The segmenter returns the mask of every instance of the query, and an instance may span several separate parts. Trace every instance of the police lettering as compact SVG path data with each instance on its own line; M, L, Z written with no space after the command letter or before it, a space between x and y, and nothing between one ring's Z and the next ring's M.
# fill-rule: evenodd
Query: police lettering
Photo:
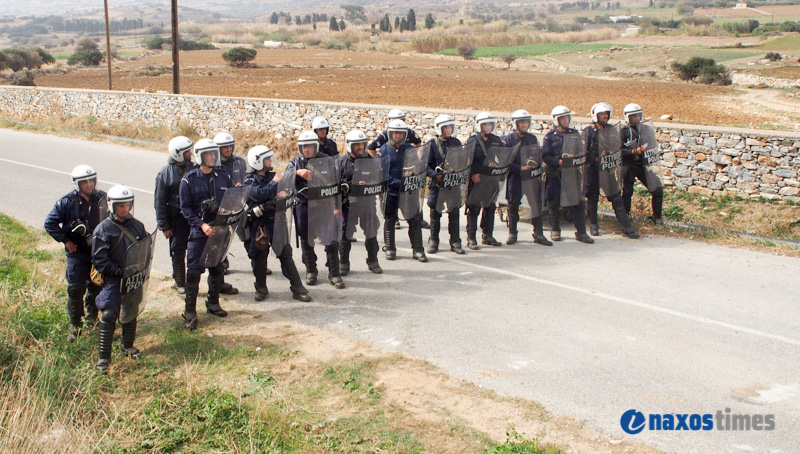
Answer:
M604 171L613 170L621 164L621 152L616 152L616 153L600 157L600 170Z
M142 287L146 281L148 276L148 270L146 269L128 277L124 278L121 284L121 289L120 293L124 295L135 291Z
M415 191L420 189L424 186L426 179L426 173L421 173L421 174L404 177L402 181L403 188L402 191L407 192Z
M647 149L643 154L645 160L647 164L653 164L658 162L659 158L658 148Z
M320 196L323 197L332 197L338 194L339 192L339 187L337 184L336 186L332 186L323 188L320 191Z
M460 186L467 183L469 175L469 168L458 172L444 174L442 179L441 186L442 188L446 188Z

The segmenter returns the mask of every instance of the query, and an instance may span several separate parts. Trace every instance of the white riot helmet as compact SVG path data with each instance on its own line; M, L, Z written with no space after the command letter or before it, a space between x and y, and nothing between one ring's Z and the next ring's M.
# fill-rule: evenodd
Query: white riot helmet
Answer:
M558 119L562 117L566 116L570 118L570 124L571 122L571 111L567 107L559 105L552 109L551 114L554 124L557 128L559 126Z
M223 132L216 135L213 140L219 147L230 146L235 146L235 140L233 136L227 132Z
M87 165L79 165L73 169L71 174L73 183L75 188L77 192L81 193L79 182L82 181L95 180L95 188L93 192L97 192L96 182L97 174L95 170L91 167Z
M597 103L592 106L590 114L593 122L598 123L599 121L598 116L600 113L607 112L609 115L609 120L613 109L611 105L605 102L601 101L601 102Z
M393 109L391 110L390 110L387 116L389 121L396 119L405 120L406 116L405 112L399 109Z
M114 204L128 202L130 203L128 215L124 219L129 219L133 217L134 193L130 188L124 185L115 185L109 189L106 197L107 199L109 213L116 219L122 221L117 216L114 210Z
M394 144L399 147L406 141L408 134L408 128L406 124L403 120L399 119L394 119L389 122L387 129L387 134L389 142ZM398 142L393 139L393 132L402 132L403 136L402 140Z
M442 135L442 128L448 126L452 126L453 130L450 135L451 137L455 135L455 121L453 117L449 115L445 114L441 114L436 118L434 122L436 135Z
M476 117L476 125L478 133L482 132L481 126L484 124L492 124L492 130L490 133L494 131L497 123L496 119L491 113L487 112L480 112Z
M316 116L312 121L312 130L317 131L315 130L322 129L329 129L330 127L329 122L327 118L323 116Z
M255 146L248 151L247 159L248 165L256 171L260 171L264 169L264 160L271 158L274 156L273 150L266 146L262 145L257 145L259 146ZM272 167L267 168L268 171L272 170Z
M172 139L171 139L168 146L169 154L172 160L178 163L182 163L185 161L184 157L184 153L191 150L194 145L193 141L187 137L183 136L178 136Z
M317 135L312 131L303 131L298 138L298 148L300 155L306 157L308 160L317 156L319 151L319 139ZM310 156L306 156L303 152L304 146L314 146L314 153Z
M630 116L638 114L640 116L639 120L641 121L643 114L643 110L638 104L632 103L625 106L623 110L623 114L625 119L627 123L630 123Z
M366 135L362 131L358 130L351 130L346 136L345 141L346 149L348 153L353 154L353 145L361 143L365 144L365 151L368 140Z
M209 154L214 156L214 160L211 166L207 167L220 167L220 148L215 142L210 139L205 138L199 140L194 147L193 152L195 164L200 165L204 165L203 159L204 155Z
M531 118L531 114L527 111L523 109L520 109L513 112L512 117L513 124L515 129L519 131L518 121L528 121L530 124Z

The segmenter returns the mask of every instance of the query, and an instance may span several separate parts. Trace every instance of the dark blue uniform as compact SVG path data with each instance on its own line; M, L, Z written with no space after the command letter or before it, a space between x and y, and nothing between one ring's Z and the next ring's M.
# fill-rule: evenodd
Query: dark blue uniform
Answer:
M120 281L125 263L127 247L149 236L141 222L133 218L124 220L120 222L110 216L95 229L92 253L92 262L97 270L104 275L104 285L96 301L99 310L111 310L118 315L120 310ZM127 234L123 233L123 227L127 230Z
M407 140L398 149L391 143L384 144L377 153L376 157L380 159L384 172L384 178L387 183L387 189L384 206L384 249L387 253L387 258L393 259L396 252L395 239L395 224L398 219L398 209L400 190L403 176L405 153L414 147ZM424 249L422 243L421 225L422 221L422 210L411 219L407 220L409 227L408 235L415 254L424 257Z
M388 143L388 131L384 130L368 145L367 149L374 151L380 150L384 145ZM408 128L408 132L406 142L414 146L418 146L421 144L421 140L411 128Z
M506 198L508 202L508 211L509 239L508 243L513 244L516 240L517 232L518 234L517 226L519 219L519 209L522 199L522 173L521 154L518 150L511 163L506 182ZM522 138L517 131L513 131L506 136L503 140L506 147L514 147L520 144L520 147L537 146L539 145L537 137L533 134L528 132ZM531 219L534 227L534 235L542 236L542 220L541 215Z
M191 162L178 163L168 157L168 164L160 170L156 177L155 182L154 202L156 214L157 228L161 231L171 230L171 235L169 239L170 253L172 260L173 277L177 287L185 287L185 259L190 227L188 223L181 212L179 191L181 180L187 171L191 170L192 166Z
M343 275L349 272L349 266L350 264L349 257L353 239L348 237L348 232L356 233L357 225L350 225L350 206L348 194L342 193L342 238L340 252L340 263ZM345 183L352 187L354 178L355 164L358 159L376 159L367 153L362 157L357 158L348 153L338 157L336 167L338 169L340 182ZM367 252L367 263L371 270L375 270L379 269L377 255L379 247L376 235L365 239L365 245ZM359 216L370 216L374 218L374 225L378 225L377 213L373 212L371 213L359 213ZM358 219L358 222L362 222L362 229L366 219Z
M554 128L545 135L542 146L542 159L546 165L545 169L546 175L546 196L550 210L550 214L551 232L558 232L560 236L560 201L561 195L560 164L561 154L564 135L570 133L577 133L575 129L569 128L563 133ZM573 222L575 226L577 235L586 235L585 228L585 220L584 203L582 199L577 207L573 207Z
M431 150L429 156L427 168L427 174L430 179L428 184L429 192L429 196L427 201L430 211L431 222L429 243L438 247L442 213L436 210L439 188L437 181L437 175L436 168L444 165L448 149L452 147L458 147L462 145L459 139L452 137L443 140L438 136L430 140L427 145ZM448 215L448 232L450 236L450 243L451 247L455 245L461 246L459 219L460 210L452 210Z
M325 139L320 140L319 152L324 155L335 157L339 155L337 143L331 139L326 137Z
M483 240L493 239L493 234L495 218L496 204L492 203L490 206L483 208L479 206L471 206L468 204L466 208L468 241L477 243L476 237L478 222L478 216L481 215L480 226L482 233ZM500 147L505 146L501 138L494 134L489 134L485 141L480 134L472 135L467 141L467 144L477 141L474 151L474 155L470 175L470 180L468 184L468 194L472 189L474 183L472 180L472 176L479 174L484 165L485 160L489 151L493 147Z
M647 178L644 163L642 159L642 155L633 153L631 148L624 145L632 140L638 140L638 126L627 126L622 129L620 134L623 145L622 152L622 158L625 171L623 178L623 188L622 195L625 211L630 213L635 182L637 178L647 187ZM654 220L658 221L662 220L663 188L659 189L651 193L652 197L651 202Z
M66 278L68 285L68 302L67 307L71 325L77 327L81 325L81 318L86 314L90 321L96 320L97 310L95 299L101 289L91 283L89 278L91 267L91 246L85 238L71 232L75 222L84 222L87 226L87 232L91 233L101 221L99 203L106 193L98 190L86 200L76 191L70 192L57 201L53 208L46 218L44 227L48 234L58 242L65 243L71 240L76 246L78 250L74 253L67 252ZM82 303L85 293L86 297Z

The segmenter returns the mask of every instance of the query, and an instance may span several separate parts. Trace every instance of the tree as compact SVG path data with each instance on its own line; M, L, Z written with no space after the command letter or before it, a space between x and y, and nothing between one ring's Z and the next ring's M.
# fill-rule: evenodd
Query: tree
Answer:
M399 30L400 28L401 23L400 18L396 16L395 18L394 25L394 29Z
M98 66L103 59L103 54L99 50L96 49L92 50L77 50L72 54L70 56L67 61L68 65L73 66L71 65L81 64L85 66Z
M507 64L509 69L510 69L511 65L517 58L518 57L514 54L510 53L504 53L500 55L500 60Z
M408 24L406 18L402 18L404 19L401 19L399 30L402 33L404 31L408 30Z
M34 49L38 53L41 60L43 64L48 64L55 63L55 59L50 53L43 49L38 47Z
M332 31L339 31L339 25L337 20L335 16L332 16L329 23L329 29Z
M366 22L366 17L363 6L357 5L341 5L341 8L345 10L345 18L350 22L352 22L359 19Z
M473 43L465 41L458 46L457 50L458 54L464 58L465 60L469 60L473 58L475 53L477 49Z
M242 67L248 62L252 60L256 57L257 53L256 49L240 47L236 47L227 51L222 54L223 59L229 62L231 66Z
M98 44L90 39L83 39L78 41L76 51L85 51L98 50Z
M406 29L411 31L415 31L416 29L416 16L414 10L412 9L414 8L410 9L407 15L406 21L407 25Z
M287 14L285 17L285 24L287 25L291 25L292 23L292 19L291 15Z
M435 23L435 19L433 17L431 13L428 13L425 18L425 27L426 29L430 29L434 27Z
M339 20L339 30L345 30L346 26L346 24L343 18Z

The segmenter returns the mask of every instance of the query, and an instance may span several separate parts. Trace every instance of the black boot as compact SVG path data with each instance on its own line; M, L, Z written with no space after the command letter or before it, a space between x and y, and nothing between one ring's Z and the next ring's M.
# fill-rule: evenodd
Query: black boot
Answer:
M599 194L594 194L587 196L587 201L586 212L589 222L591 236L599 236L600 234L599 230L598 215Z
M519 206L515 205L510 205L507 207L508 221L508 225L509 235L506 244L511 245L517 242L518 232L518 223L520 218L519 213Z
M486 207L482 210L480 226L482 231L482 245L501 246L502 244L493 237L494 224L495 218L495 212L496 208L494 204L490 206Z
M586 233L586 229L585 212L584 214L585 207L582 200L579 206L572 207L573 217L573 223L576 229L575 236L577 240L583 243L588 244L593 244L594 240Z
M368 266L369 270L376 274L381 274L383 271L379 264L378 258L379 245L376 236L371 238L367 238L365 244L367 252L367 257L366 262Z
M96 368L101 372L105 373L110 365L111 361L111 354L113 341L113 337L117 316L116 312L109 310L104 310L101 314L99 325L99 332L98 336L99 340L99 345L98 362Z
M317 257L313 248L306 239L301 239L302 262L306 268L306 285L316 285L318 272L317 265Z
M207 313L209 313L219 317L226 317L228 312L221 308L219 301L220 289L223 281L224 269L221 265L213 268L209 268L209 276L208 283L209 287L206 305Z
M199 284L202 274L200 270L191 268L187 270L185 290L185 309L183 315L185 329L193 330L197 328L198 324L196 309L196 302L199 291Z
M384 243L383 250L385 253L387 260L396 260L395 232L395 224L398 220L397 218L391 217L385 219L384 224Z
M141 353L134 345L136 336L137 322L137 318L129 322L121 324L122 335L121 338L121 351L128 357L138 359L142 357Z
M467 227L466 225L468 248L472 250L478 250L479 248L476 237L477 231L478 218L480 210L480 207L467 207L466 211L467 219Z
M82 318L84 315L84 304L83 300L86 289L84 285L78 284L69 284L67 291L68 295L67 304L67 310L69 317L69 321L70 325L68 338L69 342L73 342L80 336L82 327Z
M532 219L532 222L534 229L533 235L534 243L546 246L552 246L553 244L544 236L543 231L543 220L541 215Z
M437 253L439 246L439 241L441 226L441 220L442 214L435 210L436 209L431 208L430 211L431 222L430 223L430 235L428 241L428 247L427 252L431 254Z
M345 276L349 273L350 267L350 255L352 244L352 242L346 238L345 234L342 235L342 240L340 243L340 249L339 254L340 256L339 265L341 276Z
M307 290L304 286L293 259L292 258L292 250L291 246L287 244L279 256L278 256L284 276L288 278L290 282L290 289L292 292L294 299L304 302L310 302L311 298Z
M337 242L325 247L327 259L326 265L329 271L329 282L337 289L344 289L345 285L341 277L339 258L339 243Z
M186 277L185 258L185 252L174 252L172 256L172 262L173 276L175 284L175 288L178 294L185 294Z
M557 200L556 203L551 203L549 212L550 224L550 236L553 241L561 241L560 214L560 207Z
M652 200L651 202L653 214L653 221L656 225L663 226L664 224L662 215L663 201L663 188L661 188L652 193Z
M234 287L229 283L226 283L224 280L225 271L224 270L222 275L219 289L219 293L229 295L235 295L239 293L238 289Z
M409 238L411 242L413 253L413 259L414 259L420 262L427 262L428 260L426 256L423 244L423 239L421 225L422 215L420 212L409 224Z
M258 251L259 252L254 259L252 259L251 263L255 280L254 286L255 288L255 301L263 301L269 293L267 285L267 261L269 250Z
M621 226L622 232L625 236L632 239L636 239L640 237L633 227L631 222L627 214L624 209L622 198L617 195L617 197L612 198L612 205L617 219Z

